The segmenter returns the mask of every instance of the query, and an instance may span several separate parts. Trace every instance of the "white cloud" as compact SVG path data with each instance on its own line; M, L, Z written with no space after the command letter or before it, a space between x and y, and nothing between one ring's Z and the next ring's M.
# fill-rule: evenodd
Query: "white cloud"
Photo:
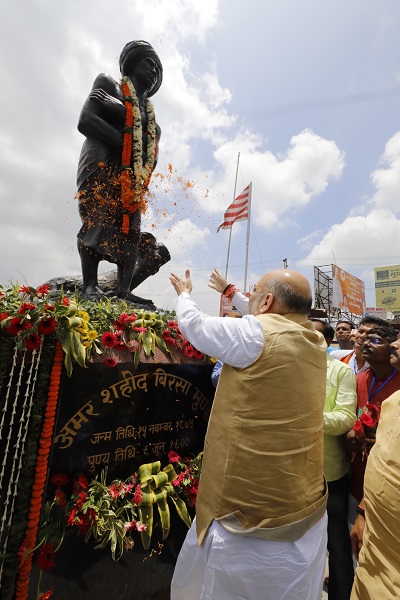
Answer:
M301 209L324 192L330 181L339 179L345 166L344 155L333 141L327 140L309 130L305 130L291 138L288 149L283 155L274 155L270 150L263 150L263 139L253 132L245 130L216 148L214 155L217 165L216 169L208 173L214 194L219 191L221 196L211 203L202 199L202 206L207 210L220 213L229 204L222 194L232 186L232 157L236 156L235 151L240 147L240 161L246 165L246 174L248 178L244 183L243 187L252 180L253 186L252 214L258 225L267 229L284 224L282 219L293 216L291 211ZM238 184L241 190L243 184Z
M139 0L135 5L135 12L141 15L146 24L146 30L148 37L161 36L169 37L173 35L183 40L187 38L197 38L198 41L204 42L206 36L209 31L217 22L219 0L204 0L200 3L196 0L174 0L173 4L160 0Z
M390 138L385 147L385 150L380 160L381 167L375 170L371 176L372 181L376 188L376 192L372 197L369 204L377 208L387 208L392 210L395 214L399 214L400 210L400 205L399 201L400 195L400 130Z
M338 265L354 265L351 272L360 271L358 266L368 261L376 266L381 262L399 262L398 250L400 237L400 220L395 216L399 213L400 176L400 132L396 132L386 143L385 150L379 161L380 167L373 172L371 177L376 189L364 210L365 214L355 214L351 210L348 217L341 223L334 224L319 242L312 249L303 263L312 261L317 264L321 264L326 261L331 262L334 254Z
M365 260L374 260L379 257L395 258L398 251L400 236L400 222L391 211L384 209L377 209L372 211L366 216L347 217L342 223L333 225L320 242L315 245L304 261L319 264L326 261L331 263L334 255L338 264L342 266L344 262L351 265L352 261L361 263Z

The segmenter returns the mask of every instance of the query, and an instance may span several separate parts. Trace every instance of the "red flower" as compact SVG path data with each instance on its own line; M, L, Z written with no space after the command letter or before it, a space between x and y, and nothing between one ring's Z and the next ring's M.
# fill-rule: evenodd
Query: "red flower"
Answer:
M365 407L366 410L371 416L375 421L375 425L379 422L381 410L381 406L373 404L367 404Z
M127 349L127 348L124 342L120 341L114 346L113 350L122 351Z
M198 492L198 482L195 482L193 486L189 488L188 486L186 489L186 494L189 506L193 506L192 507L196 505L197 496Z
M52 589L43 593L38 599L39 600L48 600L53 594L53 589Z
M136 315L130 315L126 313L122 313L119 317L114 326L118 329L122 329L130 323L131 323L135 322L137 318Z
M46 303L43 310L46 311L54 311L55 309L55 308L54 304Z
M117 365L117 361L115 358L111 357L107 358L106 357L103 361L106 366L110 368L112 368L116 366Z
M186 357L191 358L194 356L194 347L189 344L187 345L186 345L184 349L184 353Z
M20 287L18 291L18 292L25 295L29 295L31 294L31 290L29 286L24 286L26 285Z
M137 351L139 349L140 345L137 341L133 340L131 340L127 342L127 346L130 351L133 352Z
M76 514L77 512L75 508L73 508L68 515L66 521L68 525L72 526L76 525L77 514L76 516Z
M355 432L357 438L365 438L364 427L361 421L359 420L357 420L354 425L353 428L353 429Z
M136 487L136 489L132 499L133 499L133 503L139 505L142 501L143 496L142 495L141 486L139 483Z
M170 451L168 454L168 459L170 462L171 463L175 463L179 462L180 458L180 456L174 451Z
M73 494L77 494L78 493L82 490L86 490L88 486L88 482L87 478L83 475L80 475L73 483Z
M56 473L51 476L50 480L51 484L59 488L65 487L68 484L69 480L68 476L64 473Z
M138 332L145 332L147 331L147 327L132 327L132 330Z
M171 336L171 332L169 329L165 329L162 333L161 336L167 344L174 345L175 345L175 339Z
M169 320L167 323L167 327L171 329L175 329L179 330L179 328L178 323L172 320Z
M8 316L9 316L7 312L4 312L0 313L0 322L1 322L8 318Z
M55 500L58 505L63 508L64 507L66 506L66 496L64 492L60 489L58 487L55 491Z
M51 334L55 331L57 326L57 322L55 318L53 317L49 317L44 319L39 323L38 328L38 333L42 335Z
M103 333L100 339L101 343L106 347L109 348L113 348L116 344L120 343L116 334L110 331L107 332Z
M21 332L32 327L31 323L27 322L22 322L20 318L19 317L15 317L10 320L10 321L6 329L12 336L16 336Z
M39 551L37 558L38 565L40 569L44 571L48 571L52 569L55 565L54 558L54 548L52 544L47 543L42 546Z
M76 500L76 507L79 509L81 509L88 496L87 492L83 490L80 493L79 491L78 497Z
M376 421L367 413L362 413L359 418L363 425L367 427L373 427L376 425Z
M50 291L50 287L48 284L44 284L36 288L36 295L38 298L42 298L47 295Z
M70 299L66 296L64 296L61 301L64 306L70 306Z
M354 424L353 429L358 432L363 431L363 425L361 421L359 420L357 420Z
M119 495L121 490L114 485L116 484L111 484L109 487L108 493L112 496L115 501L117 499Z
M26 349L31 351L39 349L41 347L42 341L40 337L35 333L31 334L25 338L25 345Z
M27 312L36 308L35 304L31 303L27 303L23 302L18 310L18 313L22 315L23 315Z
M182 482L185 477L185 472L181 472L172 482L172 484L176 487L178 487Z
M202 360L204 357L204 353L202 353L199 351L195 349L194 348L193 357L199 360Z

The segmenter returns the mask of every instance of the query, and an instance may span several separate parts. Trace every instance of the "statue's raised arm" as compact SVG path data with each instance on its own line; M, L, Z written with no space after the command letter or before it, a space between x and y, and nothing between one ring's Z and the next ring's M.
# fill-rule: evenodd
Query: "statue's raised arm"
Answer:
M115 295L132 302L151 305L151 302L135 296L130 292L171 258L165 246L158 244L152 234L140 233L141 213L146 209L146 195L151 176L156 164L160 134L152 104L148 100L160 87L162 80L162 66L158 56L150 44L143 41L132 41L125 46L120 57L121 83L104 73L97 76L79 117L78 129L86 138L82 148L77 175L79 210L83 224L78 234L78 246L82 267L84 296L90 298L100 297L102 293L98 286L98 266L101 259L117 264L117 280Z

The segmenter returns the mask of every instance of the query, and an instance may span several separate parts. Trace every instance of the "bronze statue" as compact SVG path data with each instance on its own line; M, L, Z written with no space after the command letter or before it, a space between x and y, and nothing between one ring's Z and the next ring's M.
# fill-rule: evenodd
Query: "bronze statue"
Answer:
M83 280L83 295L88 298L96 298L103 294L98 285L98 265L102 259L117 265L117 280L114 295L126 300L141 304L152 304L130 292L171 258L165 245L158 244L151 234L140 232L141 214L146 206L146 196L151 176L157 162L158 147L161 131L155 120L154 110L148 99L156 93L162 82L162 67L159 57L149 43L140 40L127 43L120 56L121 84L103 72L97 76L79 117L78 130L87 137L82 148L77 175L79 210L83 224L78 234L78 248L81 260Z

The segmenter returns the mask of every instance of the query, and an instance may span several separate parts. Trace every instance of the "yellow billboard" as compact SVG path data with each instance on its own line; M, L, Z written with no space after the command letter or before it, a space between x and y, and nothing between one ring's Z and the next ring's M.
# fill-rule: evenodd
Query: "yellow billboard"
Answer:
M400 265L392 265L390 266L374 268L375 282L376 306L379 307L385 308L390 311L395 310L400 310Z

